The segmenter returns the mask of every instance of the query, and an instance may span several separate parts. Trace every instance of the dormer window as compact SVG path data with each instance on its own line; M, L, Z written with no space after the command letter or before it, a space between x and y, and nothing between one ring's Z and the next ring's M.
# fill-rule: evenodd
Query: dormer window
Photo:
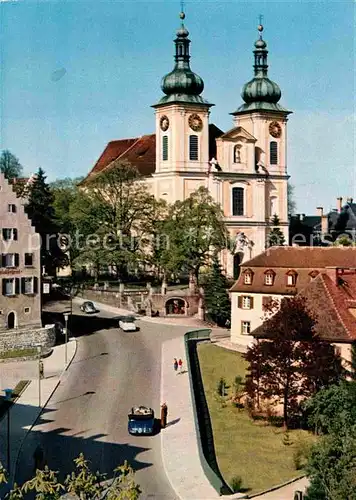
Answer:
M287 274L287 285L290 286L294 286L296 285L297 277L297 273L294 271L289 271Z
M253 284L252 283L253 277L253 273L252 271L248 269L249 270L244 271L243 276L244 274L244 284L249 285Z
M309 275L312 281L319 273L319 272L315 270L314 270L310 272Z
M269 270L265 272L265 277L264 284L268 286L272 286L274 283L275 273L273 272L275 271Z

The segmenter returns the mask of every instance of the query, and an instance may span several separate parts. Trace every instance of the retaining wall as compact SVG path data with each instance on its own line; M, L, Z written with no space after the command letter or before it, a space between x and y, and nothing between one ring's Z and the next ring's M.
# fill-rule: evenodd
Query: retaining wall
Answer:
M0 351L35 347L33 346L40 343L42 347L47 347L49 348L54 346L56 341L55 325L46 325L48 326L28 329L13 329L0 331Z

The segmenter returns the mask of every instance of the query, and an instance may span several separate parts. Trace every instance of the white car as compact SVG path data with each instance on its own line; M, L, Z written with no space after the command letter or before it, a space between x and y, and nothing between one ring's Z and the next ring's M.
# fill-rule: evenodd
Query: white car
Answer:
M126 332L131 331L136 331L137 329L135 322L135 318L133 317L124 317L119 320L119 326L122 330Z

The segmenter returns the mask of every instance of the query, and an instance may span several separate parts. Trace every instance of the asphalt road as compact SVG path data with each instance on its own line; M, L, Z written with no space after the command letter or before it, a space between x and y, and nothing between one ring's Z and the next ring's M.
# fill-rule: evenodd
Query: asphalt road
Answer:
M142 499L172 500L177 498L170 485L163 469L161 456L160 435L150 436L130 436L127 431L127 412L135 404L151 405L159 418L160 399L161 344L165 340L181 335L187 330L183 327L165 326L137 321L141 331L125 333L118 329L111 313L100 313L97 318L80 317L80 313L75 309L76 318L74 322L78 337L81 323L85 333L78 338L78 349L76 357L40 419L24 443L16 479L20 484L32 475L34 468L33 452L39 444L44 450L46 461L52 469L61 471L61 476L69 472L71 462L82 451L90 461L93 469L109 473L126 459L137 472L135 477L143 490ZM183 354L177 352L177 357Z

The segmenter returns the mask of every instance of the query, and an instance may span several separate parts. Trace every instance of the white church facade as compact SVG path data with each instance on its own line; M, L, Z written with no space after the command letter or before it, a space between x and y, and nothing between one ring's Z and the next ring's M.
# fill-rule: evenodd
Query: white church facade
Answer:
M258 26L259 36L254 49L254 77L243 86L242 95L243 103L237 110L232 112L232 128L225 133L214 125L209 123L211 104L202 97L204 86L203 80L191 70L188 32L183 22L185 15L181 13L182 23L176 34L175 45L175 68L163 78L161 86L164 96L152 106L155 111L155 134L129 139L110 141L88 176L94 175L109 167L114 160L126 160L136 166L157 199L161 198L170 203L184 199L201 186L207 187L213 199L221 205L229 233L236 242L234 253L226 252L222 257L222 266L228 276L237 277L239 264L265 251L271 216L276 214L280 221L280 227L288 242L287 183L287 123L290 112L280 105L281 92L277 84L268 79L267 46L262 37L263 26Z

